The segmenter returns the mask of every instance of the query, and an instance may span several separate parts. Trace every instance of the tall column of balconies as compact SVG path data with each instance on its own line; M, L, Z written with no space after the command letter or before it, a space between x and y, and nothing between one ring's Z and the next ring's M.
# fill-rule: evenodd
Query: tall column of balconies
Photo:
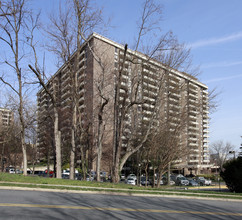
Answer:
M151 119L154 112L157 100L157 98L159 91L159 73L158 68L153 65L146 62L143 62L142 67L142 74L141 72L142 80L142 99L144 103L142 106L142 118L143 122L147 122Z
M201 155L200 126L200 122L201 120L199 116L199 110L200 106L199 101L199 87L193 83L192 82L188 82L187 88L187 94L188 124L187 132L188 138L188 142L189 154L187 164L188 162L188 167L193 168L197 168L201 162Z
M46 132L48 132L50 127L51 127L50 110L49 112L50 104L50 99L44 89L38 93L38 100L37 98L38 104L38 109L37 113L38 123L38 129L37 134L38 132L38 138L37 142L38 144L38 148L41 152L41 150L46 144Z
M78 56L78 62L77 77L78 85L79 89L78 90L79 108L82 113L84 113L86 106L85 100L86 88L86 71L85 73L86 68L87 54L85 50L86 49L83 49Z
M166 108L169 126L171 131L175 131L179 125L181 121L181 105L182 105L180 85L180 78L171 73L169 73L167 79L167 85L166 83L167 89L167 99L168 97Z
M126 55L126 59L124 61L124 51L122 50L118 50L120 51L115 51L114 57L116 65L115 66L117 72L115 73L119 74L118 71L120 71L121 65L123 66L123 69L120 81L119 100L121 106L124 101L125 98L125 105L129 103L130 102L131 88L131 77L132 66L130 62L131 58L131 55L127 53ZM127 146L127 142L130 137L131 133L131 121L132 121L130 112L129 112L125 115L124 128L124 132L122 138L122 147L126 148Z
M209 145L208 147L209 139L209 118L208 113L209 115L208 106L208 94L207 90L203 90L202 93L202 116L203 120L202 120L203 142L202 149L203 163L201 163L205 166L209 166L210 162L209 155Z

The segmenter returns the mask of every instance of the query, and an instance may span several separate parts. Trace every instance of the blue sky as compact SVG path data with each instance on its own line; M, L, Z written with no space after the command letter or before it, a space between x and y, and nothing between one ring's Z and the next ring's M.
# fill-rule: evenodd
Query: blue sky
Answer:
M230 142L238 148L242 141L240 137L242 134L242 72L242 0L157 0L156 2L163 5L163 12L162 21L158 26L165 32L171 30L178 37L179 41L184 43L191 47L191 51L193 58L193 64L200 66L201 73L198 77L200 81L204 83L211 89L216 88L220 94L218 98L219 106L217 111L211 115L210 128L210 144L217 140L222 140ZM140 16L142 0L96 0L96 4L103 7L103 13L105 18L110 18L110 23L112 27L106 29L105 36L120 43L124 43L133 44L137 31L136 26L136 22ZM29 2L37 9L42 9L42 18L46 17L46 13L51 13L57 9L59 0L33 0ZM54 72L56 68L51 61L47 67L49 71Z

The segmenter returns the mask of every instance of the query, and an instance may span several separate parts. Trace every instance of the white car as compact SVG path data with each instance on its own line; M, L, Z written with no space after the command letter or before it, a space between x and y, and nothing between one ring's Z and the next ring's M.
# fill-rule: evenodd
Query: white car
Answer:
M13 174L14 172L15 174L15 169L11 169L13 168L9 169L9 173Z
M135 174L129 174L127 178L127 179L130 178L134 178L132 179L137 180L137 178Z
M210 180L208 180L203 177L196 177L196 179L195 179L198 183L200 185L204 185L208 186L212 184L212 181Z
M157 185L158 180L156 179L155 178L154 184ZM163 185L164 184L163 180L160 180L160 185Z
M205 184L206 186L210 186L212 183L212 181L207 179L205 179Z
M128 178L127 179L126 183L132 185L136 185L136 180L134 178L130 177Z

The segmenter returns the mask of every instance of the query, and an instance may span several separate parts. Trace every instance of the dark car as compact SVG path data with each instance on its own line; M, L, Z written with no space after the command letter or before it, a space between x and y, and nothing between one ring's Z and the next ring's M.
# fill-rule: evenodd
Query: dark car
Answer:
M148 178L147 179L147 181L145 175L144 177L143 175L140 179L140 182L142 186L144 186L148 185L146 186L150 185L151 185L151 184Z
M62 173L62 179L69 179L69 175L67 174Z
M198 186L199 185L194 179L190 178L188 178L189 184L191 186Z

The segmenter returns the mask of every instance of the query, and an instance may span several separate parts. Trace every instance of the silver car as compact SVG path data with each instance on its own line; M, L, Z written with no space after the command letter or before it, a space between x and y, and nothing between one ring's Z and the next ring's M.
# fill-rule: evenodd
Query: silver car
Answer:
M183 185L188 186L189 185L189 181L184 177L177 177L176 181L176 185Z
M136 185L136 180L134 178L130 177L128 178L127 179L126 183L132 185Z

